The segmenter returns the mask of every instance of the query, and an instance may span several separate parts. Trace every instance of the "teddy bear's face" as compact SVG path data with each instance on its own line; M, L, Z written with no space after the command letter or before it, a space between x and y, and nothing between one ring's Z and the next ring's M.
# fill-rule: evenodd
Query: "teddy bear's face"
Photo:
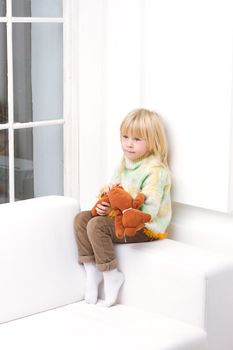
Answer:
M132 198L129 193L128 193L121 187L114 187L108 192L108 196L111 204L112 209L119 209L122 211L124 210L132 207L132 202L133 202Z

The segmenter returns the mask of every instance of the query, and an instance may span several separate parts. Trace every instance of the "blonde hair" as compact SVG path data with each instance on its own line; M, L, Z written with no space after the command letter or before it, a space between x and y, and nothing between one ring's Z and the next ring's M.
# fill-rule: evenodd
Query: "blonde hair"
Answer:
M148 149L148 155L152 154L160 157L162 163L165 167L169 168L168 163L168 143L165 131L161 117L154 111L152 111L145 109L135 109L129 113L122 122L120 127L120 131L121 135L125 134L131 136L142 138L146 140Z

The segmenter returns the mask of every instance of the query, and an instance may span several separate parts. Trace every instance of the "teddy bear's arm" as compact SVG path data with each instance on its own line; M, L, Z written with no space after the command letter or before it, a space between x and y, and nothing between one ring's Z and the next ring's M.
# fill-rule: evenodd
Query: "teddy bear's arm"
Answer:
M139 192L133 201L132 207L135 209L137 209L144 203L145 199L145 195L143 193Z

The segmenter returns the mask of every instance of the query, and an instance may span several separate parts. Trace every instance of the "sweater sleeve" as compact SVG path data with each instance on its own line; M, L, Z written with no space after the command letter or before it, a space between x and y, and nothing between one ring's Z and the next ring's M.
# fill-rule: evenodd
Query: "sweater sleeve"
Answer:
M145 201L143 205L142 205L140 209L144 212L145 212L151 215L152 219L153 220L157 215L160 208L162 199L164 194L164 190L166 186L168 179L168 173L166 169L162 167L155 166L151 170L150 174L145 178L143 182L141 191L145 196Z

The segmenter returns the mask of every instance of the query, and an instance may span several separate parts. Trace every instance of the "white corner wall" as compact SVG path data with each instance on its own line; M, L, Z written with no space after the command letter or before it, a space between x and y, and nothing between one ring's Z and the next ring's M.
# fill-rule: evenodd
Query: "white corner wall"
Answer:
M156 110L163 116L169 137L171 165L174 177L173 182L173 201L179 204L227 213L233 210L232 157L232 78L233 26L231 1L191 1L179 0L175 2L171 0L99 0L79 0L79 73L80 131L80 166L81 208L88 208L93 202L99 188L108 180L121 156L119 140L119 124L127 112L140 106Z
M180 0L176 1L168 0L163 1L145 0L145 105L158 110L165 118L168 129L171 147L171 164L174 175L174 200L177 202L225 212L232 210L228 195L233 195L230 185L232 159L230 159L231 151L230 143L232 132L232 43L233 24L232 7L232 1L191 1Z
M142 48L142 34L143 30L142 13L142 2L139 0L120 0L107 2L106 16L107 20L106 29L106 44L107 48L106 53L106 113L107 130L106 135L107 149L107 176L110 178L116 165L120 160L122 156L119 129L122 120L129 111L142 106L142 61L143 57Z
M79 23L78 30L78 59L77 59L79 83L78 88L79 114L79 162L80 204L81 209L90 209L96 200L96 197L100 188L106 181L106 148L105 144L106 132L105 94L105 52L106 48L105 41L105 1L101 0L97 1L91 0L79 0L79 9L78 19Z

